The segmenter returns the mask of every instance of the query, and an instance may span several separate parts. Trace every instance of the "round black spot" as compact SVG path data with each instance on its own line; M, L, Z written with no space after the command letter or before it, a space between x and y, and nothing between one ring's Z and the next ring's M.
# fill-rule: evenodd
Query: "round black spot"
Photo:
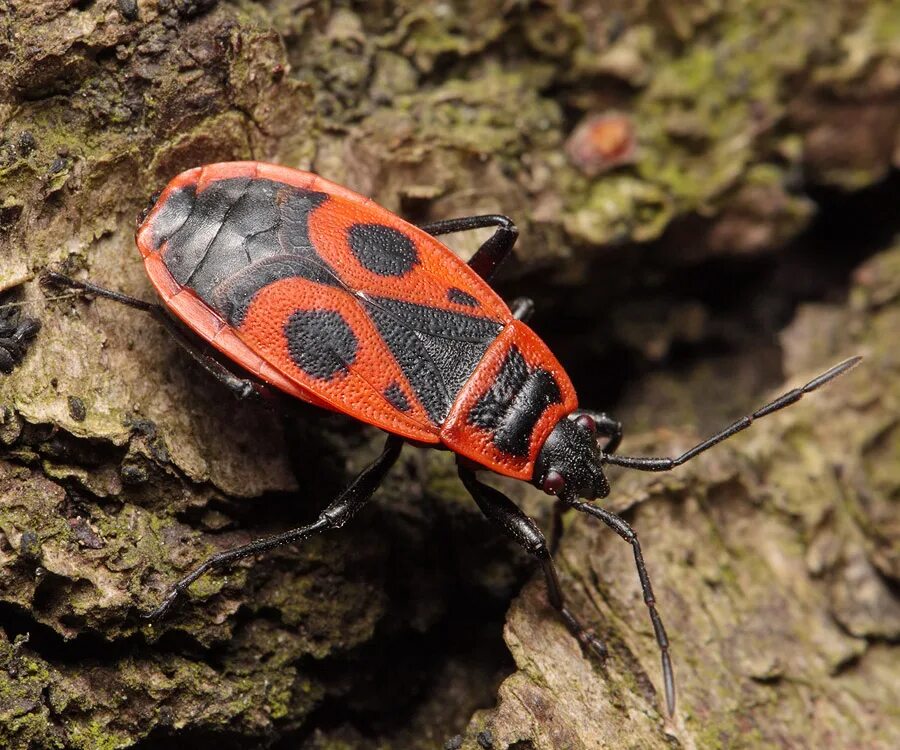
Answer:
M299 368L312 377L329 381L339 373L347 373L356 356L358 348L358 341L350 326L339 312L331 310L298 310L292 314L285 325L284 333L288 341L288 349L292 360Z
M381 276L403 277L418 263L418 253L412 240L402 232L381 224L353 224L348 231L348 241L351 249L363 267L372 272Z
M475 297L460 289L452 286L447 293L448 300L457 304L472 307L478 307L478 301Z

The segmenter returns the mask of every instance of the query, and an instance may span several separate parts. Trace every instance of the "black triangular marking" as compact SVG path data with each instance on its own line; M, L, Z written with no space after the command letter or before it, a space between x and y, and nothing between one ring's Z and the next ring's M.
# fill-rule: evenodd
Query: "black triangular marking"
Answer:
M477 298L466 292L456 287L450 287L447 292L447 297L449 301L462 305L475 308L480 306Z
M384 391L384 397L393 407L402 412L408 412L411 407L408 400L399 383L394 380Z
M438 425L442 424L459 392L479 364L487 349L502 329L501 324L487 318L468 315L389 298L367 298L365 302L367 311L431 420Z

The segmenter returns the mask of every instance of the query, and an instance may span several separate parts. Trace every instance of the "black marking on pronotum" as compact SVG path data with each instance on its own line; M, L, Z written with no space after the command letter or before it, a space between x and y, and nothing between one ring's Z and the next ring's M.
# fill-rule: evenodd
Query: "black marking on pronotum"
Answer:
M497 448L511 456L520 457L527 456L532 433L537 422L548 406L562 402L562 395L555 377L548 370L538 367L530 368L518 348L513 346L510 350L490 388L475 402L468 416L469 423L493 433L492 441Z
M240 326L255 294L264 287L283 278L298 277L333 286L339 284L335 271L318 255L309 238L308 213L327 200L327 195L297 188L270 180L242 177L220 180L212 183L198 195L192 186L171 194L153 221L154 242L168 241L163 260L177 282L190 288L232 325Z
M366 301L367 311L430 418L436 424L442 424L459 392L480 362L487 348L502 329L502 325L488 318L469 315L389 298L371 298Z
M402 232L387 226L375 223L358 223L349 227L347 234L350 248L363 267L375 274L387 277L401 277L409 273L419 261L418 253L412 240Z
M291 314L284 328L290 356L297 367L312 377L324 380L330 380L341 373L347 373L351 364L355 361L358 349L358 340L350 326L339 312L332 310L298 310Z
M447 293L448 300L454 303L474 308L479 306L478 300L474 297L461 289L452 286Z
M392 382L384 391L384 397L393 407L402 412L406 412L410 410L410 405L406 396L397 382Z

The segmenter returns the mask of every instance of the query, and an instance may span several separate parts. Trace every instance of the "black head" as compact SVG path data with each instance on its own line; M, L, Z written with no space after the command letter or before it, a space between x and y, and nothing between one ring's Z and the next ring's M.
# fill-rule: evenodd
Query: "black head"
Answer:
M597 441L596 425L590 416L580 415L574 418L564 418L559 421L543 445L536 461L532 483L546 493L560 497L565 500L573 500L578 498L591 499L608 496L609 485L601 467L600 454Z

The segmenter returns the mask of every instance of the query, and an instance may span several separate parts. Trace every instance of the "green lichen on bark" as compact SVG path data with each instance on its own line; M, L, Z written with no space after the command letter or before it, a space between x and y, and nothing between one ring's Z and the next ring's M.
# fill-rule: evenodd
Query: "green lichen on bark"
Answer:
M660 717L658 659L626 547L595 523L569 519L559 560L574 605L610 643L612 656L605 669L584 660L532 582L510 609L505 638L517 668L511 676L496 637L479 630L472 602L496 613L529 569L524 554L497 540L457 484L451 456L408 451L382 493L384 501L343 532L200 581L172 616L152 626L140 618L172 581L210 553L304 522L378 451L378 436L302 410L288 421L258 405L231 402L149 321L107 303L45 294L35 279L50 264L149 299L132 238L135 217L153 192L181 169L216 160L256 158L316 170L418 220L498 211L514 216L522 231L519 253L530 293L569 300L590 322L584 335L658 362L677 344L703 345L716 337L715 323L699 302L649 304L624 294L634 264L609 249L659 240L645 266L658 277L714 256L773 254L808 225L815 213L810 184L856 190L881 180L896 163L900 107L896 3L731 2L679 3L320 3L180 0L0 3L0 285L44 325L27 358L0 386L0 744L11 747L123 747L180 736L244 747L288 737L308 747L435 747L467 725L465 747L481 748L489 732L495 747L736 746L788 743L896 745L898 604L888 584L900 578L896 518L898 446L895 333L898 328L898 249L884 251L858 270L848 305L802 307L783 339L784 370L793 383L845 353L867 354L865 369L670 478L618 476L612 504L640 530L674 647L681 705L674 723ZM711 403L716 369L699 367L675 379L667 372L636 381L623 401L634 425L706 425L722 415ZM612 111L635 127L635 155L612 171L588 177L563 149L574 125L587 115ZM629 438L628 450L673 450L688 444L688 429ZM517 502L548 524L544 497L524 486L504 483ZM771 384L769 360L749 346L745 382ZM608 292L622 307L601 319L597 303ZM479 238L452 238L464 256ZM535 325L552 333L553 310ZM386 692L385 673L404 687ZM723 394L729 414L740 397Z

